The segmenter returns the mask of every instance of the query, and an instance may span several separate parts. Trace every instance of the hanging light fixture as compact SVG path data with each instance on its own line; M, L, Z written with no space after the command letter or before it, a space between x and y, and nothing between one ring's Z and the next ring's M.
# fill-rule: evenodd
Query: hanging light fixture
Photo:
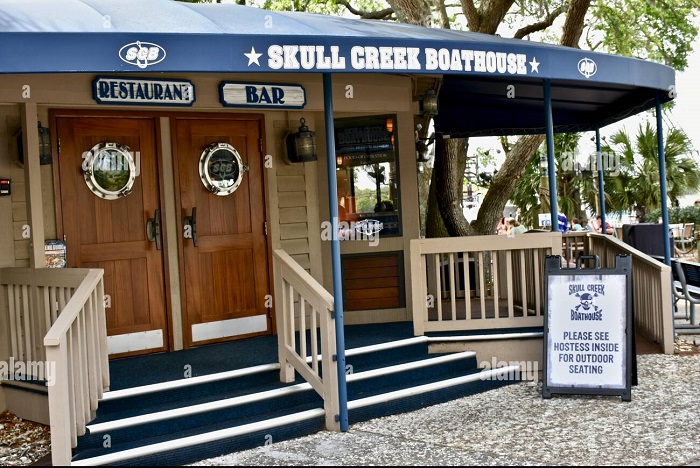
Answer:
M421 114L428 117L433 117L438 115L438 98L433 89L428 89L420 100Z
M309 130L305 123L305 119L301 117L300 122L301 124L297 133L291 133L286 137L287 156L289 161L293 163L317 161L316 145L315 140L315 133Z

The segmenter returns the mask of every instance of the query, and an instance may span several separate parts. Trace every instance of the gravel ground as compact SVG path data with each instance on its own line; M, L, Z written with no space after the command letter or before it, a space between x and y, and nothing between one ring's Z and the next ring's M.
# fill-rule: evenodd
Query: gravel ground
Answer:
M503 465L700 465L700 347L694 343L700 336L682 336L677 343L675 355L639 355L639 386L632 388L632 402L622 402L619 397L583 396L554 396L549 400L541 399L541 384L521 383L405 414L386 417L353 425L347 433L323 432L313 435L203 461L193 466L244 465ZM6 412L0 414L0 466L31 465L50 451L49 427L19 419Z
M45 455L50 451L50 435L49 428L46 426L23 420L8 412L0 413L0 466L17 466L28 465L36 461Z

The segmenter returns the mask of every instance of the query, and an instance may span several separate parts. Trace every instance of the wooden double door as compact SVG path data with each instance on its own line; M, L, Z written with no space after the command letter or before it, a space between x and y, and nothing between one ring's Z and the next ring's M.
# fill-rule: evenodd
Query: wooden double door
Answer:
M105 294L109 349L112 356L140 354L173 349L173 328L181 323L184 347L188 347L271 332L270 288L268 243L266 237L261 135L262 118L257 116L225 118L169 117L170 141L161 144L161 119L157 116L66 115L56 111L53 116L59 148L57 178L57 214L59 229L67 244L68 267L104 268ZM217 195L205 186L200 175L200 156L211 143L225 143L236 149L247 169L237 189L226 196ZM119 189L128 176L119 172L104 173L104 169L114 169L115 164L119 170L136 170L130 190ZM173 304L171 292L177 283L169 272L178 271L180 307ZM171 180L165 180L164 157L172 160ZM163 187L174 187L174 208L163 200L173 195L165 192ZM125 164L124 150L130 155L133 165ZM181 314L181 320L170 315L173 310ZM108 150L96 160L99 148ZM102 185L108 185L107 195L101 192ZM174 261L180 268L171 268Z

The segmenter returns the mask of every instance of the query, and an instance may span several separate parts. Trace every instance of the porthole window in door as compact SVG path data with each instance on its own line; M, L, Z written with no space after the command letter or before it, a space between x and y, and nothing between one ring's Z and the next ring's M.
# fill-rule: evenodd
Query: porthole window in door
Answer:
M98 197L109 200L114 200L126 196L131 192L137 173L137 168L133 155L128 146L112 142L103 142L92 147L83 160L83 175L89 189Z
M234 192L241 185L243 174L248 170L247 166L243 164L241 156L233 146L227 143L213 143L203 151L200 157L199 168L199 172L202 182L207 189L213 193L220 196L227 196Z

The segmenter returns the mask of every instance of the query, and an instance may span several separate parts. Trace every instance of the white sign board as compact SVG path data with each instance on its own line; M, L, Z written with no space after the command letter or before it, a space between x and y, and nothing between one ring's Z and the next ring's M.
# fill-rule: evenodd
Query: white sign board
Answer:
M542 227L551 227L551 215L550 213L546 213L544 214L538 214L539 226Z
M223 82L220 86L220 101L226 107L271 108L300 109L304 108L306 103L305 89L300 85L282 84L244 83Z
M627 339L626 333L627 287L625 275L572 275L549 275L548 284L547 322L548 330L546 348L547 358L546 385L554 387L572 387L622 389L627 387L626 375Z

